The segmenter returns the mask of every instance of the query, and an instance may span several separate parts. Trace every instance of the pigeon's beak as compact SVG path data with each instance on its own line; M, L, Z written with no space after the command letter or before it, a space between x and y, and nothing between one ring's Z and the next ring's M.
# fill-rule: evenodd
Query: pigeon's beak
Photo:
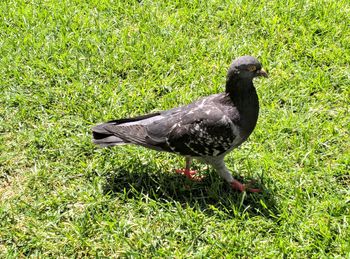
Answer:
M262 70L257 71L257 75L259 76L263 76L263 77L267 78L268 76L267 72L265 70L261 69Z

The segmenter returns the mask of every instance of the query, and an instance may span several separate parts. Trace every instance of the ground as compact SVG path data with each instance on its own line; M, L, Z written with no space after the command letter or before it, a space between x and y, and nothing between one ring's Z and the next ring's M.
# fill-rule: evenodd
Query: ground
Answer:
M349 148L350 76L350 5L348 1L218 1L100 1L6 0L0 2L0 72L0 257L47 256L58 257L186 257L271 258L275 257L306 258L350 257L350 152ZM170 154L156 152L133 146L99 149L91 143L90 127L99 122L171 108L223 90L227 68L234 58L249 54L257 57L269 73L269 79L255 79L262 109L256 129L246 143L226 157L227 165L237 178L256 179L263 192L257 194L235 193L212 169L196 162L194 167L206 176L205 181L192 183L172 170L184 166L183 158Z

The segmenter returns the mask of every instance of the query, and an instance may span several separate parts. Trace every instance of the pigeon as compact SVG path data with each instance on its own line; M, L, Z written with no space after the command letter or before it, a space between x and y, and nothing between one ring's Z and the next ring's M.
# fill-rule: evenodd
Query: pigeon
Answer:
M253 78L262 76L268 77L260 62L253 56L241 56L233 61L227 72L225 92L211 95L200 99L190 104L164 111L143 115L137 117L118 119L92 127L93 142L101 147L105 147L126 144L134 144L158 151L171 152L185 157L186 164L185 169L176 170L191 179L195 179L196 172L189 169L193 158L210 165L216 170L218 174L228 182L233 190L239 191L260 192L260 189L249 188L249 184L244 184L234 178L226 166L224 160L225 155L246 141L256 126L259 110L259 101L253 82Z

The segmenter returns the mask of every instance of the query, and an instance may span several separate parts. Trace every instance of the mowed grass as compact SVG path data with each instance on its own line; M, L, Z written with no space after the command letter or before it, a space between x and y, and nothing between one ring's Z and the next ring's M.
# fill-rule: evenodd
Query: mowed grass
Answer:
M0 88L0 257L85 257L153 257L304 258L350 258L350 113L350 4L347 0L297 1L103 1L4 0L0 4ZM269 78L255 81L261 104L261 111L257 127L247 142L226 157L227 164L237 178L256 179L263 192L259 194L236 193L211 169L200 163L194 164L207 178L201 183L193 183L174 173L173 169L184 167L183 159L175 155L156 152L133 146L99 149L91 143L91 126L100 122L170 108L191 102L203 96L223 91L227 69L232 59L248 54L258 57L270 74Z

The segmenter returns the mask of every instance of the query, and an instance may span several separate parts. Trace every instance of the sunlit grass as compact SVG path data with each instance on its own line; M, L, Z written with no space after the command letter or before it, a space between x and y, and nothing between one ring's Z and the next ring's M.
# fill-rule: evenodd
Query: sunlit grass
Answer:
M349 204L350 164L349 136L350 86L350 4L346 1L174 1L167 3L160 1L85 1L7 1L0 2L0 69L0 254L10 257L26 256L55 257L85 256L176 257L258 257L262 258L279 257L309 258L350 256ZM174 168L183 167L183 159L171 154L160 153L133 146L126 146L110 149L97 149L91 142L90 126L100 122L174 107L223 90L227 69L232 59L245 54L255 55L269 72L270 78L255 81L260 99L261 111L257 127L247 143L227 157L227 164L237 177L258 178L264 191L260 194L236 194L210 168L198 163L194 165L207 176L203 183L192 183L173 173Z

